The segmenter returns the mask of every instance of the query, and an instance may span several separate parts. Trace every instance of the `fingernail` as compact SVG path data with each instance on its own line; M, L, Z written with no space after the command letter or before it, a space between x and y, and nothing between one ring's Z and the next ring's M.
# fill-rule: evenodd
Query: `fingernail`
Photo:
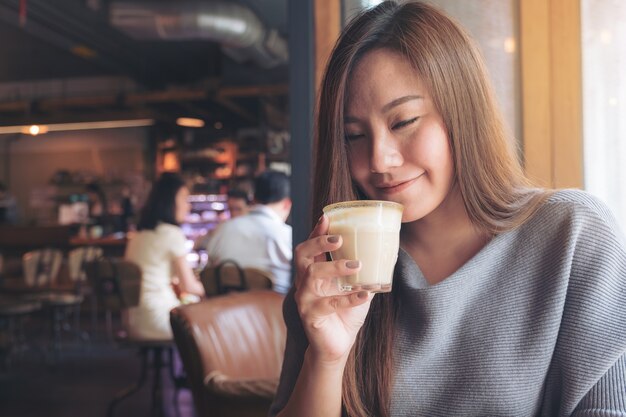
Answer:
M346 267L349 268L354 269L359 267L360 265L360 261L356 260L351 260L346 262Z
M361 292L357 293L357 297L360 299L366 299L368 296L368 292L366 291L359 291Z
M337 243L339 240L339 236L337 235L332 235L327 237L327 241L330 243Z
M324 217L324 215L322 215L318 220L317 224L320 224L322 221Z

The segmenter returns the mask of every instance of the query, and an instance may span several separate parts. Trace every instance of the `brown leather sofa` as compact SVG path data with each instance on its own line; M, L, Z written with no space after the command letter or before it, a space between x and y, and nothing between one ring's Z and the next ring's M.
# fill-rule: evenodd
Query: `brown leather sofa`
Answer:
M179 307L173 310L170 317L175 341L188 377L198 417L247 416L266 416L277 387L284 353L286 330L282 315L283 295L270 291L248 291L209 298L199 303Z

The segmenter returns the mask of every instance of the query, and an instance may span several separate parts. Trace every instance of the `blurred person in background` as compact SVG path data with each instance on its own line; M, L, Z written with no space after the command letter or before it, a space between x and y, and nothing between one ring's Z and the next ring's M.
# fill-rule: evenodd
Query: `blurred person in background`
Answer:
M204 289L186 261L187 250L185 237L179 225L184 221L190 210L190 205L188 201L189 191L181 177L173 173L164 173L155 183L140 214L140 218L137 227L138 231L129 242L125 254L125 258L139 265L142 271L142 279L141 296L139 306L129 309L128 316L128 326L131 337L146 339L172 339L172 333L169 320L169 311L182 303L176 294L181 294L182 299L187 293L199 296L204 295Z
M228 191L227 196L227 205L231 220L232 219L247 214L249 211L251 202L248 194L246 191L239 189L233 189Z
M273 277L273 290L285 294L291 286L292 232L291 226L285 223L291 211L290 184L289 179L284 173L270 170L263 173L255 180L254 205L248 213L220 225L215 231L207 246L207 252L210 265L216 265L225 260L233 260L243 267L252 267L264 270L271 273Z
M226 204L229 214L228 219L233 219L249 213L251 202L249 195L245 190L239 189L233 189L228 191ZM210 240L214 233L215 229L212 229L195 239L193 250L196 251L204 250L208 245Z
M85 192L87 196L87 201L89 209L89 221L91 228L91 236L95 238L113 233L115 228L112 222L109 214L107 197L101 185L95 182L92 182L85 185Z
M0 182L0 224L13 224L17 223L18 214L17 203L15 198L8 190L4 183Z

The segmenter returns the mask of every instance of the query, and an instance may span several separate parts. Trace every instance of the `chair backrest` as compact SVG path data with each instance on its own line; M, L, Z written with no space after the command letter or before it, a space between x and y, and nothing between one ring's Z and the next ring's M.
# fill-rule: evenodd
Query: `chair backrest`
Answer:
M130 261L118 258L100 258L85 265L86 274L100 302L107 308L115 310L138 306L140 299L142 273L140 267L136 264Z
M177 307L170 312L171 323L175 341L189 379L198 416L211 415L216 417L231 415L266 415L276 390L281 369L286 337L286 330L282 314L283 296L273 291L250 291L209 298L198 303Z
M86 265L90 262L95 261L103 256L103 252L102 248L95 246L83 246L71 250L68 255L68 266L70 279L74 282L81 282L87 280Z
M273 284L272 274L266 271L260 269L248 267L244 268L240 267L238 263L232 260L226 260L215 266L208 266L203 269L199 275L207 296L222 295L234 291L261 290L271 289Z
M50 286L56 282L63 259L63 255L62 250L49 248L26 252L23 256L22 260L24 279L27 286L32 287L41 287Z

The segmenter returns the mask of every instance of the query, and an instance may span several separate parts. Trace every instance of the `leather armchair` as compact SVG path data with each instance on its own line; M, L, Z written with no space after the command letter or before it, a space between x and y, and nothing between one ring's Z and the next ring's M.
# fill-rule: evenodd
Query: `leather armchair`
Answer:
M209 298L199 303L179 307L172 310L170 317L175 341L188 377L198 417L243 416L266 416L276 391L280 374L286 338L286 331L282 314L283 295L270 291L248 291Z

